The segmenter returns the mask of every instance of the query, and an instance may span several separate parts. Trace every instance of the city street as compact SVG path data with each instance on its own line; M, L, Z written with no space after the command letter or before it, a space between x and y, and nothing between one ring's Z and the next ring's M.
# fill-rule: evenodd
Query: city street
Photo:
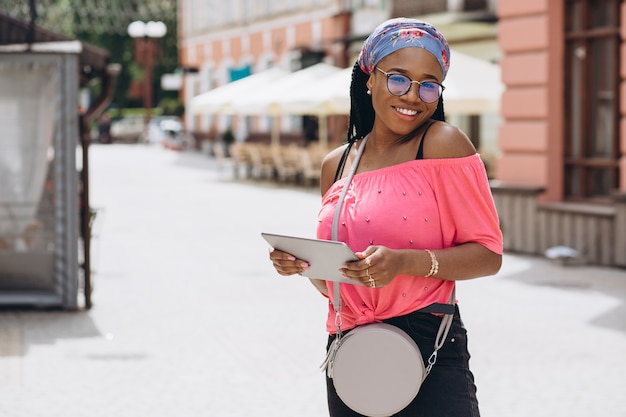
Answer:
M314 237L320 196L316 189L233 179L231 169L200 153L168 151L153 145L95 145L90 148L91 180L91 204L97 211L92 249L94 277L93 309L79 312L0 310L0 417L322 417L327 415L324 376L319 367L324 358L326 302L304 277L280 277L272 269L262 231ZM458 284L457 296L468 334L482 417L626 417L626 270L562 265L543 259L506 253L500 274Z

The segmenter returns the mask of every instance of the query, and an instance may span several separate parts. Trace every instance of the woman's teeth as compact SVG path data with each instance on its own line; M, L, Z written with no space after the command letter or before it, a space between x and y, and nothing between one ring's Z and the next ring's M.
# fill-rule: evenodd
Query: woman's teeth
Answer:
M402 114L410 116L413 116L417 114L417 111L415 110L411 110L407 109L399 108L396 107L396 111L397 111Z

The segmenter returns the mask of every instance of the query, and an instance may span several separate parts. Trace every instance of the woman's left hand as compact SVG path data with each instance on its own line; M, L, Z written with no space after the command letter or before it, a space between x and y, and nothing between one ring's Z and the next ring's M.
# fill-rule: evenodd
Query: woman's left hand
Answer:
M400 256L399 252L383 246L370 246L365 251L355 253L360 260L347 263L339 270L345 277L359 282L366 286L374 288L380 288L390 283L398 274L400 262Z

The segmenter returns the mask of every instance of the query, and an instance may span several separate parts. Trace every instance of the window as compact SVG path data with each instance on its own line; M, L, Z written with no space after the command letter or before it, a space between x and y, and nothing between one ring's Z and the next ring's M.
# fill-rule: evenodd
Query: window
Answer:
M564 159L565 163L564 188L565 199L572 201L605 201L618 186L619 130L619 102L620 0L565 0L565 138Z

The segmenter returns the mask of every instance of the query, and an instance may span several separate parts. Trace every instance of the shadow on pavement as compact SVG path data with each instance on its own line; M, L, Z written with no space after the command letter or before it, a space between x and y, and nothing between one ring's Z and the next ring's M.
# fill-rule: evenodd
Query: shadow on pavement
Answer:
M592 325L611 329L626 333L626 270L588 265L566 265L539 257L524 257L531 261L529 269L508 275L505 278L531 285L543 287L549 287L561 290L568 291L597 292L619 300L619 305L594 318L590 321ZM555 302L558 309L558 299Z

